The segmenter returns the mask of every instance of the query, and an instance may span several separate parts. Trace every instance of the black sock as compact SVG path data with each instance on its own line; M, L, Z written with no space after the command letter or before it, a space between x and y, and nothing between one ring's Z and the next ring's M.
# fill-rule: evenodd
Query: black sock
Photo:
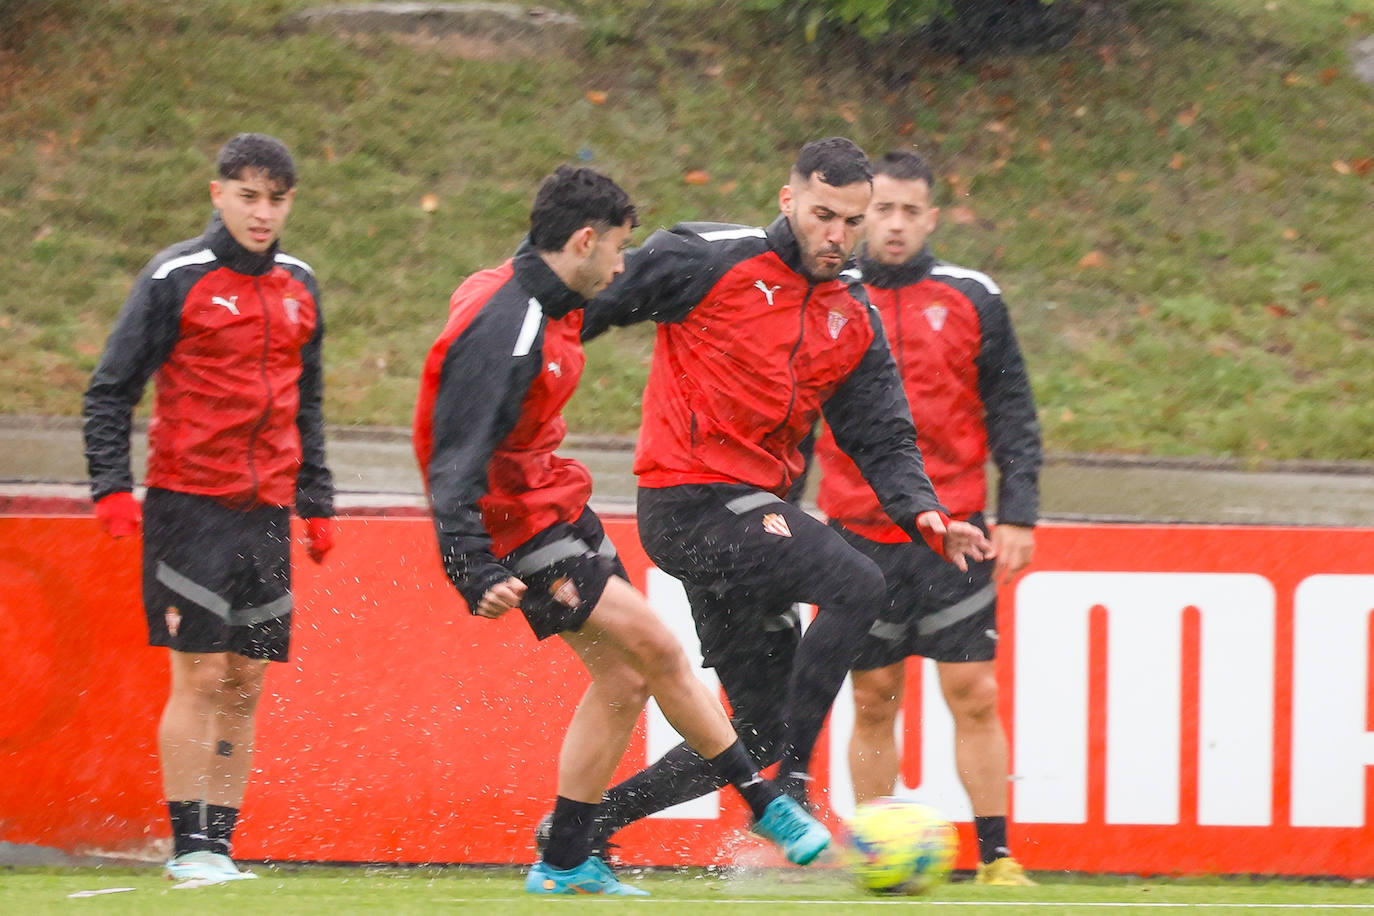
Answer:
M812 806L809 799L808 784L814 779L808 773L799 771L785 771L781 766L773 782L779 790L803 806L808 812L812 812Z
M230 852L232 834L236 825L239 809L232 807L206 804L206 833L212 845L212 851L228 856Z
M816 741L854 658L884 599L883 583L880 575L875 580L878 587L876 594L865 594L856 582L854 594L846 596L845 603L823 608L817 615L798 644L792 667L784 718L787 744L780 761L779 774L807 774Z
M597 806L591 803L581 802L558 796L555 803L550 831L550 838L543 855L543 861L555 870L566 870L579 865L588 858L590 848L589 827Z
M604 840L626 825L676 804L698 798L724 786L727 780L684 742L670 750L651 766L607 790L596 813L593 828L595 839Z
M974 817L974 824L979 846L981 863L988 863L996 859L1010 856L1010 851L1007 845L1007 820L1005 816Z
M782 794L773 784L762 777L741 741L737 738L733 744L716 756L706 761L716 775L736 788L750 808L756 820L762 817L767 806Z
M207 834L204 818L204 805L201 800L193 801L167 801L173 836L173 856L179 856L191 852L213 850L213 846Z

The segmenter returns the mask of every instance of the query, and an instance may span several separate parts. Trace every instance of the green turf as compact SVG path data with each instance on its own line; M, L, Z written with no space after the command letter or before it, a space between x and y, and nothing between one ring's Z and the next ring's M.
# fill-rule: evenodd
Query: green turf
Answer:
M1374 912L1374 894L1352 882L1307 882L1260 879L1168 880L1040 874L1041 885L1033 888L989 888L974 886L963 876L919 898L874 897L854 889L840 869L794 869L727 873L693 870L626 871L623 877L654 894L648 900L529 897L522 892L522 872L507 868L343 868L257 865L260 880L194 889L176 889L152 869L0 869L0 911L24 914L86 912L108 914L219 913L345 914L369 912L428 913L456 910L509 914L544 913L560 906L571 912L605 908L637 913L710 911L779 914L819 914L887 911L891 906L924 906L925 910L964 914L1028 914L1126 912L1230 913L1243 912ZM134 890L87 898L70 898L72 893L122 887Z

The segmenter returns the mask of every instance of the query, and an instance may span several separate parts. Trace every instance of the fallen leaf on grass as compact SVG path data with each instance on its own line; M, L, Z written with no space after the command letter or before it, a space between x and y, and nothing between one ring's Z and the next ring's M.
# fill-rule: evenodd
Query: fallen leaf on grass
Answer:
M1337 160L1332 162L1332 167L1338 174L1345 175L1349 175L1354 174L1354 170L1351 165L1343 160Z
M1283 239L1290 241L1298 240L1299 234L1294 228L1289 227L1284 229L1281 234Z
M604 104L608 100L608 95L605 91L595 90L590 90L586 92L586 98L591 104L598 105Z
M1331 66L1322 70L1318 76L1319 82L1323 85L1329 85L1336 80L1339 75L1339 69Z
M1362 177L1368 175L1374 168L1374 158L1366 157L1361 157L1351 161L1350 166L1355 174Z
M1265 310L1271 315L1275 317L1293 317L1294 312L1283 306L1275 302L1270 302L1265 305Z
M957 225L967 225L977 222L977 217L974 211L970 208L966 206L956 206L950 209L949 213L951 221Z
M425 195L421 198L420 205L423 212L430 213L436 212L439 206L439 200L436 194L430 193Z
M1078 261L1077 265L1078 269L1082 270L1099 268L1104 266L1106 259L1100 250L1093 250L1086 254Z
M1196 121L1200 113L1200 106L1196 103L1180 112L1176 117L1176 123L1181 127L1186 129L1191 127Z
M1183 168L1187 158L1181 153L1175 153L1171 158L1168 164L1171 169L1176 170L1180 170Z
M707 171L699 169L695 169L687 172L683 175L683 181L688 184L695 185L704 185L710 182L710 177Z

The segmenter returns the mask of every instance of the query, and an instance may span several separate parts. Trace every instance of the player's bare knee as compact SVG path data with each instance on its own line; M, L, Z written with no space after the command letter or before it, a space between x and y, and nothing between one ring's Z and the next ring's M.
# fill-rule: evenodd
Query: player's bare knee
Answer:
M227 656L223 654L203 654L186 658L185 663L180 666L178 676L173 679L173 693L202 700L214 701L222 690L228 676L229 666Z
M651 694L648 682L645 677L629 665L619 665L597 672L595 678L611 704L617 706L638 709L643 707Z
M901 697L899 692L886 682L861 687L857 682L853 688L856 726L867 728L883 727L894 723L901 706Z
M952 715L961 720L975 724L985 724L996 720L998 715L999 694L997 681L993 676L967 682L958 689L947 694L947 699Z

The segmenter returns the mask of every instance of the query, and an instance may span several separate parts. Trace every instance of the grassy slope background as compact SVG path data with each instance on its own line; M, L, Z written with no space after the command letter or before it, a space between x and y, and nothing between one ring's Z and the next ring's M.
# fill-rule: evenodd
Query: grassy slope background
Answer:
M283 33L278 24L307 0L237 0L215 4L145 0L19 0L18 23L0 43L0 326L6 340L0 413L73 415L111 322L136 273L154 251L203 228L214 152L228 135L247 128L281 135L295 150L303 181L286 244L321 276L329 325L327 415L334 424L407 425L422 357L444 319L448 294L465 274L503 259L521 236L534 184L559 162L583 159L617 177L641 203L643 234L683 218L768 222L794 149L812 137L843 132L876 154L898 143L917 143L943 172L941 255L991 273L1002 285L1029 358L1049 451L1313 459L1374 459L1374 275L1369 268L1374 184L1374 92L1352 75L1348 45L1374 30L1374 0L1135 0L1084 5L1078 36L1056 52L964 60L917 42L871 54L827 36L813 44L737 4L694 0L546 3L579 12L590 25L585 44L556 57L465 60L437 46L382 35L360 40ZM652 334L640 327L598 340L568 420L576 433L633 433Z

